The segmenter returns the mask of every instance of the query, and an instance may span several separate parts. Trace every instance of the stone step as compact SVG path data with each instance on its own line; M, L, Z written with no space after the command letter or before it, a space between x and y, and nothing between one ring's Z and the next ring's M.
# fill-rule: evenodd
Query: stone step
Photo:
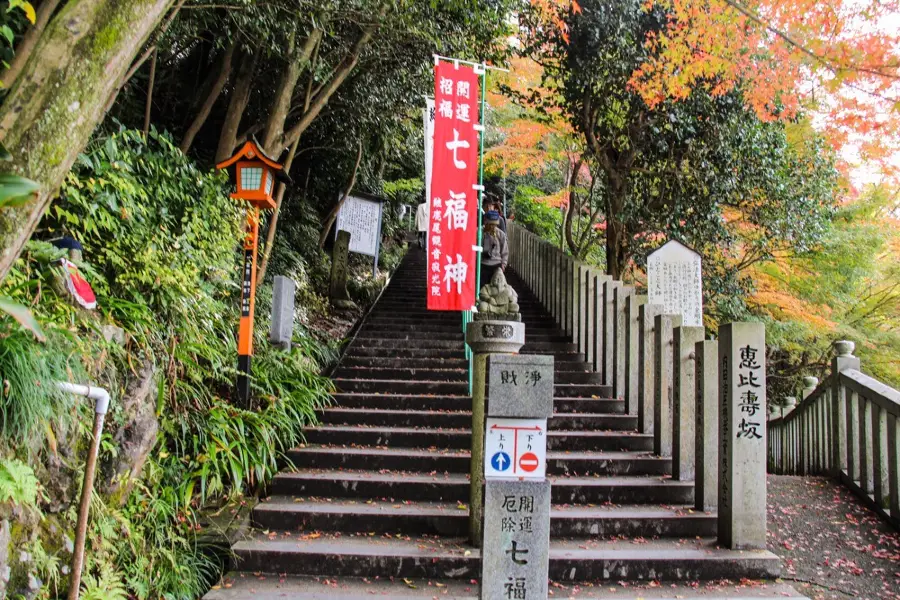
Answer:
M472 418L470 411L452 411L444 412L429 410L405 410L337 407L318 410L317 414L321 423L327 425L342 424L381 427L423 427L445 429L463 429L471 426ZM619 414L556 414L548 420L548 429L552 431L564 430L572 431L614 430L619 431L634 431L637 426L637 417Z
M441 380L464 380L468 382L469 371L467 361L461 361L464 366L458 369L436 368L426 368L409 366L389 368L383 367L352 367L341 365L334 374L335 377L350 379L387 379L391 380L410 379ZM602 377L600 373L580 371L568 371L560 370L555 372L554 383L583 384L601 384Z
M427 353L428 350L437 349L462 350L464 346L461 333L459 340L451 340L420 338L409 339L407 338L392 338L370 337L358 336L351 345L352 348L364 347L369 348L383 348L385 354L392 354L394 349L416 349L423 353Z
M342 379L394 380L409 379L416 379L432 381L463 381L468 382L469 372L467 367L457 369L437 368L380 368L350 367L340 366L335 372L333 376Z
M471 398L452 395L414 394L404 395L394 394L338 393L332 395L335 407L409 410L466 411L471 410ZM554 410L559 413L587 413L624 414L625 406L623 400L600 399L554 398Z
M430 349L424 352L422 349L404 348L400 349L394 348L387 350L381 347L369 347L353 344L346 350L345 357L382 357L389 356L392 358L416 358L465 359L465 350L461 347L457 349Z
M315 427L305 428L304 433L308 444L355 445L414 448L426 448L435 447L453 449L466 449L471 445L469 429L447 430L430 429L346 426L338 425L329 426L321 425ZM548 432L548 450L573 451L651 451L653 447L653 436L631 432L575 431L552 431Z
M216 585L203 600L245 600L250 597L256 600L370 600L374 597L396 599L426 599L445 598L453 600L479 600L479 586L465 580L439 580L431 578L405 578L409 581L393 581L389 578L380 579L343 577L339 580L322 576L267 576L244 572L231 572L224 577L224 585ZM730 585L714 583L707 585L679 585L668 583L664 586L654 582L631 582L628 587L586 586L553 583L554 597L602 600L668 600L701 598L705 600L771 600L787 598L805 599L788 585L770 582L765 585L748 585L737 583Z
M415 368L443 368L468 369L469 362L463 358L457 359L433 358L395 358L391 356L373 356L369 357L359 356L345 356L340 363L340 367L358 368L410 369ZM590 366L582 362L564 362L556 361L555 366L555 373L593 373Z
M380 577L472 580L480 578L480 552L457 538L436 538L426 537L403 539L363 535L357 537L323 534L314 537L306 533L283 533L272 535L257 534L232 546L237 566L245 571L297 575L319 575L326 573L331 577ZM674 541L656 541L638 545L629 540L614 541L552 540L550 546L549 578L556 581L580 581L663 580L687 581L729 579L733 580L773 578L780 574L780 558L767 551L733 551L716 547L712 540L703 538L685 543Z
M344 469L377 471L382 470L403 471L468 473L470 468L469 450L385 448L310 445L295 448L287 452L288 459L299 469ZM547 457L547 471L549 475L648 475L663 476L671 473L671 459L658 457L648 453L606 452L559 452L549 451Z
M317 469L278 473L271 483L271 494L278 495L377 499L388 498L399 500L432 501L467 501L469 490L468 476L464 474L444 473L429 474L416 472L386 471L356 471ZM551 477L553 502L557 504L601 504L605 503L626 504L687 504L693 502L694 482L678 482L657 477L627 476L605 477Z
M458 329L453 332L406 331L374 331L369 328L363 328L357 337L357 340L364 339L370 340L374 339L395 341L395 340L418 341L433 341L438 340L444 342L453 342L460 345L464 342L464 335L462 331Z
M526 354L531 353L536 353L547 354L559 352L568 353L573 353L577 352L577 344L560 342L543 342L537 341L533 342L528 339L526 334L526 344L521 348L520 353Z
M466 536L469 512L466 504L437 502L392 502L376 500L367 502L337 498L321 498L309 499L286 496L273 496L259 503L252 512L253 526L271 531L281 530L341 532L347 533L362 532L460 537ZM550 535L557 538L609 538L613 537L646 538L681 538L710 537L716 534L716 514L696 512L687 507L609 506L582 506L552 507Z
M440 381L376 380L349 379L336 378L333 381L338 391L342 392L357 393L416 394L438 394L468 396L469 390L468 381Z

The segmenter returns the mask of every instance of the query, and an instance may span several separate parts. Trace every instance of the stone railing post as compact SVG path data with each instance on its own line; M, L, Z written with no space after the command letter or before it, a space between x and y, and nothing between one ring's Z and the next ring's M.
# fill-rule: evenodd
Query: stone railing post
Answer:
M672 423L673 411L673 387L674 349L673 330L681 325L682 315L672 315L662 314L656 316L654 322L654 412L653 416L654 424L654 454L663 457L672 457L673 429Z
M791 433L791 426L783 423L780 431L781 441L781 465L780 474L793 474L792 464L794 453L794 448L793 439ZM788 396L783 398L780 410L782 419L788 415L796 405L797 401L795 397Z
M621 285L613 291L613 341L612 346L613 358L612 381L614 398L625 400L626 348L626 338L625 334L627 313L626 312L626 300L634 294L634 287Z
M663 305L647 303L638 308L638 338L639 342L638 355L638 429L641 434L654 434L654 428L655 366L654 348L655 324L656 316L662 314L664 309Z
M720 366L720 431L718 529L719 544L732 549L766 549L766 436L765 415L766 397L765 330L762 323L731 323L719 327L718 361Z
M613 386L613 373L615 366L614 339L615 316L614 297L617 288L622 286L621 281L608 280L603 283L602 330L602 338L600 355L602 359L601 363L603 384L607 386Z
M833 344L835 355L832 360L831 371L831 425L832 475L836 477L843 471L847 472L851 480L855 474L854 469L849 464L850 450L847 442L850 431L849 425L851 418L849 409L852 403L847 391L840 381L840 372L849 369L860 370L860 360L852 354L856 344L848 341L838 341ZM856 418L855 410L852 419Z
M647 295L637 295L631 294L625 300L625 323L624 334L626 347L625 352L625 373L624 390L626 415L638 415L639 393L639 343L640 337L639 333L640 307L646 304L648 299Z
M593 369L596 373L600 373L602 378L603 370L605 365L604 342L606 313L605 300L605 289L607 285L611 280L610 276L602 274L595 275L594 296L594 334L592 344L592 361ZM602 384L606 385L605 380Z
M710 512L716 510L718 495L719 459L719 414L718 341L700 341L695 344L695 357L696 415L697 421L695 441L695 508L701 511Z
M673 343L673 418L673 479L679 481L693 481L695 477L695 460L696 394L695 371L696 345L703 340L705 332L703 327L680 326L674 330Z

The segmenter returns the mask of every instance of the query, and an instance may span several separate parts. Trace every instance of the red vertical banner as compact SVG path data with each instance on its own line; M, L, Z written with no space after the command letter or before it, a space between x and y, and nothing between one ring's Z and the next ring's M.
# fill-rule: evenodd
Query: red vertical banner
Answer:
M476 245L479 206L476 187L479 167L479 134L477 130L480 102L478 77L473 68L442 61L435 68L435 113L429 232L427 271L428 283L428 309L458 311L471 310L475 302L476 280Z

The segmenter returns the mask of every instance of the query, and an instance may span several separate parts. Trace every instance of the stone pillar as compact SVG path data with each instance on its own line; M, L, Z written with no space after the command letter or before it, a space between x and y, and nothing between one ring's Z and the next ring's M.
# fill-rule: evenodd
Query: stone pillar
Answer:
M672 424L673 412L673 385L674 349L673 330L681 325L682 315L656 315L654 323L654 417L654 453L659 456L666 457L672 456L673 428Z
M269 339L272 344L285 350L290 350L294 323L295 290L297 286L292 279L281 276L275 276L273 287L272 312Z
M831 427L832 475L836 477L843 471L848 471L848 450L847 441L849 433L848 426L848 409L849 403L848 393L840 381L839 372L850 369L860 370L860 360L852 354L855 346L851 341L838 341L833 344L835 355L832 360L831 393Z
M522 322L481 320L470 322L466 328L466 341L474 354L473 362L472 407L472 433L471 437L469 529L470 542L477 547L482 547L483 529L484 440L487 370L487 355L493 353L517 353L525 341L525 328Z
M654 304L646 304L638 308L638 327L639 346L638 359L638 428L640 433L647 434L654 434L654 415L655 377L654 368L655 364L654 351L654 326L656 316L662 313L663 309L662 305Z
M351 234L341 229L337 234L337 238L334 244L332 255L331 278L330 282L329 295L334 305L339 308L351 308L354 306L347 291L348 259Z
M623 285L620 281L609 280L603 283L602 329L603 333L602 338L602 343L600 355L602 358L602 372L603 384L609 386L613 386L613 371L615 367L614 336L614 330L616 319L614 309L614 295L617 289Z
M633 415L638 415L639 395L639 323L640 317L639 308L647 303L647 295L629 295L625 301L625 341L626 345L625 356L625 379L624 383L625 405L626 414Z
M612 350L613 354L613 367L612 371L613 383L613 394L615 398L625 400L626 347L626 341L625 332L627 315L626 310L626 300L634 294L634 287L625 285L615 288L613 295L613 311L614 322Z
M719 327L720 429L718 536L720 545L733 549L766 549L766 435L765 414L766 398L765 331L763 323L731 323Z
M697 420L695 442L696 510L708 512L715 511L717 506L718 490L719 415L718 343L714 341L702 341L695 344L695 354L696 416Z
M548 598L548 580L551 485L546 479L546 424L553 411L554 361L553 356L533 355L507 355L493 354L488 361L489 392L488 396L485 453L483 463L485 475L485 495L484 542L482 548L481 600L505 600L509 598Z
M782 401L782 405L780 409L782 421L782 426L780 430L781 442L781 465L780 474L792 474L793 470L791 464L793 453L793 438L791 434L791 426L786 423L784 419L793 409L796 405L797 401L795 397L785 397Z
M673 352L674 359L673 388L674 393L673 406L674 427L673 436L673 479L680 481L691 481L695 479L696 411L696 391L695 374L696 344L702 341L706 330L702 327L693 327L684 326L674 329Z
M896 523L900 523L900 418L893 415L889 415L887 421L888 479L889 508L890 514Z

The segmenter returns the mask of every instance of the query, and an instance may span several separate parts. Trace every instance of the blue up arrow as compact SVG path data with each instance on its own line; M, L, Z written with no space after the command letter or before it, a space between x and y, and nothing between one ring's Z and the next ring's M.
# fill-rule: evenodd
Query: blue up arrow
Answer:
M509 455L502 451L494 454L491 459L491 465L493 469L499 472L502 472L506 470L510 467L511 463Z

